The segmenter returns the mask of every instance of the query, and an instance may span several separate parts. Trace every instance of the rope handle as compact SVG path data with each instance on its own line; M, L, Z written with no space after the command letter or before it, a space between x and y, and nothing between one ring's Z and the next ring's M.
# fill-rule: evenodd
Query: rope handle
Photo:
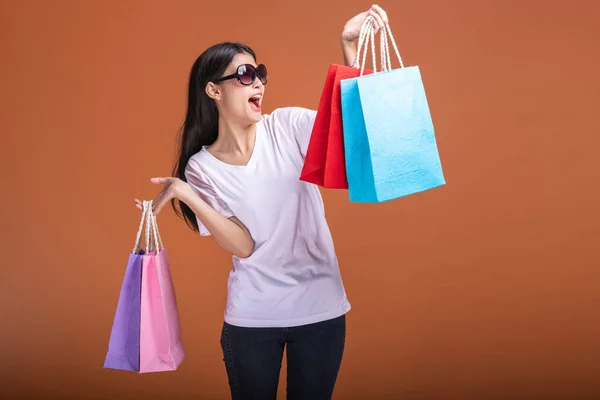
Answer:
M157 251L164 248L158 227L156 216L152 211L152 200L142 202L142 213L140 222L136 236L136 238L132 252L134 255L140 249L142 232L142 229L145 228L146 250L148 252L153 251Z
M143 201L143 205L146 210L146 223L145 228L146 248L146 252L148 253L153 250L152 249L151 237L150 233L151 223L151 215L150 217L151 211L151 201Z
M381 37L382 45L381 49L382 53L381 57L383 63L384 55L387 61L387 70L391 70L391 64L389 47L388 40L388 34L401 68L405 68L397 46L392 33L390 26L389 21L385 24L384 29L381 29Z
M376 28L376 23L373 16L369 15L365 19L361 27L355 60L352 65L354 68L358 68L359 63L361 65L360 72L360 76L363 76L364 72L369 44L370 41L371 47L373 69L373 73L377 75L377 70L375 46L375 38L374 36ZM386 71L386 65L382 57L382 70ZM382 46L380 52L382 56L384 56L383 45L383 38L381 41ZM360 63L361 56L361 52L363 50L362 63ZM383 30L379 31L383 34Z
M376 23L374 17L369 15L365 19L360 30L356 56L351 66L357 69L359 64L361 67L360 76L363 76L366 59L366 54L368 50L368 45L370 40L373 57L373 62L374 74L377 74L376 63L375 48L374 44L375 40L374 35ZM383 72L392 70L388 39L388 35L393 47L401 68L405 68L388 21L380 30L380 52L382 71ZM361 54L363 50L362 62L360 64Z
M373 66L373 74L377 74L376 54L375 49L375 41L374 32L375 32L374 19L375 18L371 17L371 23L368 24L366 29L365 40L363 58L359 77L363 75L366 62L366 57L368 49L368 45L370 41L371 47L372 58Z
M359 33L359 37L356 54L353 62L351 67L357 68L360 64L360 53L366 36L367 36L369 25L373 23L374 19L373 17L369 15L365 19L362 24Z
M143 229L145 220L147 216L147 209L144 201L140 222L136 236L136 238L132 252L134 255L139 250L141 242L142 230Z
M159 252L161 248L164 249L163 243L158 230L158 226L156 220L156 216L152 210L152 205L153 201L152 200L148 201L144 201L147 210L146 227L146 247L148 252L155 251Z
M387 40L387 35L385 27L380 30L380 51L381 59L382 71L387 71L391 70L391 64Z
M164 250L164 246L159 232L156 216L155 214L151 212L151 222L154 235L155 243L156 247L155 247L157 251L162 250L160 249Z

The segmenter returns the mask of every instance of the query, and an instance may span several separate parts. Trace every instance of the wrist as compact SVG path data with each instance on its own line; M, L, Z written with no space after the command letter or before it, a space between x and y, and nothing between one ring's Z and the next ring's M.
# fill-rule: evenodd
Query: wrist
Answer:
M354 40L347 40L342 37L341 42L341 46L344 59L344 64L347 66L351 66L353 63L355 59L356 55L356 48L354 42Z
M185 183L177 192L176 198L182 202L186 204L189 204L189 202L195 194L192 189L190 185L186 182Z
M342 34L342 37L340 39L340 43L343 49L344 48L353 48L355 40L353 39L350 40L346 39Z

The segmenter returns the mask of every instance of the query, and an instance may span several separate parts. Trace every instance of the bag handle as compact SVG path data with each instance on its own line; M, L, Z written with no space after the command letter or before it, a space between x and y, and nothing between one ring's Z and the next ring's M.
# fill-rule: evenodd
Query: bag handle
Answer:
M366 57L369 41L371 45L371 49L373 66L373 74L377 74L376 56L375 47L375 35L376 23L374 17L368 16L363 23L359 36L359 42L357 50L357 55L354 67L357 68L359 62L360 52L364 43L364 49L360 73L359 76L363 76L366 62ZM380 32L380 52L381 56L382 72L387 70L385 55L384 42L385 42L383 37L385 34L383 28Z
M350 65L354 68L358 68L358 67L360 63L360 54L367 32L368 24L373 22L371 21L373 17L369 15L365 19L362 24L359 33L359 37L356 54L352 64Z
M372 47L373 64L374 73L377 73L375 52L374 41L374 26L375 22L374 17L369 15L365 19L361 27L359 34L359 38L356 55L351 67L358 68L359 64L361 65L361 70L360 75L361 77L363 75L368 47L369 39ZM362 64L360 62L360 54L363 49L362 46L364 45L363 61Z
M360 72L360 76L363 76L366 62L366 57L368 49L368 45L370 42L371 48L373 68L373 74L377 74L376 58L375 45L375 21L373 17L371 17L371 22L366 29L367 31L362 63Z
M362 25L360 31L356 57L351 67L357 68L360 63L360 55L363 45L365 45L362 60L360 76L363 76L369 40L371 41L371 48L373 55L373 62L374 74L377 74L376 65L375 47L374 44L375 40L374 36L375 26L376 23L374 17L368 15ZM388 21L380 31L380 54L381 58L382 72L388 71L392 69L390 55L388 40L388 34L401 68L405 67L394 38Z
M154 235L155 241L155 248L158 252L160 249L164 250L164 246L159 232L156 216L151 210L150 212L150 219Z
M152 205L153 201L152 200L148 201L144 201L143 204L146 210L146 248L148 252L153 251L160 251L161 247L164 251L164 247L159 233L155 215L152 210Z
M151 205L151 201L145 201L147 200L143 201L143 205L146 210L146 222L145 229L146 247L146 251L147 253L151 251L151 245L152 247L150 230L151 226L150 221Z
M136 238L132 252L132 254L135 254L140 248L142 232L142 229L144 226L145 219L147 221L147 214L148 209L147 208L145 200L143 203L142 213L137 233Z
M401 68L405 68L397 46L395 41L388 21L385 25L385 29L382 29L383 47L387 57L387 63L388 70L392 70L391 66L389 47L387 37L388 34L393 47Z
M381 59L382 71L387 71L391 70L391 63L387 39L387 34L385 26L380 32L380 47Z
M140 249L142 232L143 227L145 227L146 249L147 252L155 250L165 249L158 229L158 225L156 220L156 216L152 211L152 200L142 202L142 213L132 253L135 254Z

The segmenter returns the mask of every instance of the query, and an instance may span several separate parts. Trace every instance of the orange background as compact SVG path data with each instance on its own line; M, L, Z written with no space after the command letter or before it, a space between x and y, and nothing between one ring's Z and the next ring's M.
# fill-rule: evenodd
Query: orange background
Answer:
M406 64L421 66L447 180L446 187L383 204L350 204L344 191L326 190L323 194L351 306L346 352L336 391L336 399L600 399L600 179L598 110L600 89L598 3L593 1L481 0L390 1L381 4L389 13L392 28ZM151 176L170 174L177 130L184 116L188 73L195 58L208 46L222 40L240 40L252 46L270 71L265 111L289 104L316 108L329 64L342 62L338 39L345 21L371 5L359 0L261 1L5 1L0 2L2 208L2 277L0 281L0 394L6 398L226 399L228 390L219 342L230 257L209 238L200 238L168 209L159 216L162 236L170 253L188 356L177 372L141 375L102 368L121 281L139 220L133 197L152 198L158 188L148 183ZM284 367L280 392L284 396Z

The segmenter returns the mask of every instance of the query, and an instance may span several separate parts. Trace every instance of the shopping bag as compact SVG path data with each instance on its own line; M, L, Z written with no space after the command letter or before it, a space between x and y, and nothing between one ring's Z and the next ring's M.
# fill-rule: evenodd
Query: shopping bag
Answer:
M377 73L376 68L373 74L340 81L345 154L350 200L356 202L383 202L435 188L446 184L436 141L432 119L420 71L418 66L404 67L388 23L381 30L381 48L382 72ZM399 69L391 69L387 38L388 33L401 66ZM374 39L372 23L365 29L370 29L369 34L374 53Z
M337 65L331 65L328 72L318 107L306 154L302 171L301 170L300 180L319 185L324 186L325 180L324 176L329 135L328 133L331 116L331 96L333 88L333 82Z
M327 188L348 189L344 148L340 92L340 80L359 77L360 70L354 66L331 64L328 71L318 107L300 179ZM373 71L366 69L363 74L369 74ZM359 41L359 52L361 43Z
M146 254L142 256L141 315L140 350L140 373L176 370L185 358L185 349L182 341L180 323L176 297L167 251L162 244L156 221L156 217L151 211L148 218L150 234L155 243Z
M104 368L134 371L139 371L140 342L141 301L142 261L145 251L140 246L142 227L147 214L145 209L142 214L134 247L130 255L123 280L111 331L108 348L104 364Z

